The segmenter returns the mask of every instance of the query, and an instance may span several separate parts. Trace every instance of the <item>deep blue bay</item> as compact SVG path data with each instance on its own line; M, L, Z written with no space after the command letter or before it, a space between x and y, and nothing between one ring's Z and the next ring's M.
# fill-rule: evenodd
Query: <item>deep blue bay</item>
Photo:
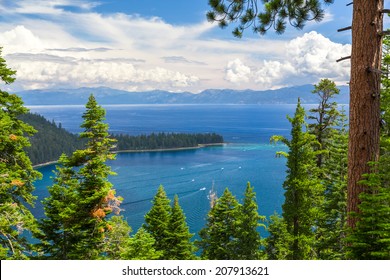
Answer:
M112 133L147 134L154 132L213 132L223 135L226 145L179 151L124 153L118 154L116 160L108 162L117 175L110 178L118 194L124 198L122 205L124 215L135 232L142 223L144 215L151 208L151 201L161 183L171 199L178 193L180 203L186 215L191 232L196 233L204 226L207 213L210 209L208 195L213 184L219 196L227 186L240 201L248 181L255 187L260 214L268 217L276 212L281 212L281 206L284 200L282 185L285 178L285 159L275 157L275 153L285 147L268 143L270 138L274 134L289 136L290 126L285 115L293 116L295 105L111 105L103 106L107 112L107 122ZM30 110L58 123L71 132L80 132L81 117L85 106L31 106ZM43 179L35 184L36 188L35 194L40 202L47 194L47 186L51 186L54 164L38 168L43 175ZM39 217L43 217L42 205L38 202L33 212Z

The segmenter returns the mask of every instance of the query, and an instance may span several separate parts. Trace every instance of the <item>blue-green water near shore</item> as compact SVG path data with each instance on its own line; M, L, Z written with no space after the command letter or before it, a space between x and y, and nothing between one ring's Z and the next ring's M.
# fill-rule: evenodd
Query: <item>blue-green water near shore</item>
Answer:
M204 226L207 213L210 209L208 195L213 184L218 196L228 187L240 201L248 181L255 187L260 214L267 216L280 211L284 199L282 185L285 178L285 159L275 157L275 153L286 147L269 144L269 138L275 134L289 136L290 125L285 116L294 114L295 105L122 105L115 106L103 106L107 111L107 122L110 126L110 131L115 133L146 134L153 132L214 132L224 136L226 145L189 150L158 152L128 153L118 153L116 160L109 163L116 175L110 178L118 194L124 198L122 213L135 231L142 224L144 215L151 208L151 201L160 184L164 186L169 197L173 198L174 194L178 194L180 203L186 215L191 232L196 233ZM53 120L72 132L78 132L84 107L80 106L32 106L31 111L45 116L48 120ZM54 164L38 168L43 175L43 179L35 184L36 188L35 193L38 197L37 205L33 212L38 218L44 216L40 201L48 194L47 187L52 183L51 178Z

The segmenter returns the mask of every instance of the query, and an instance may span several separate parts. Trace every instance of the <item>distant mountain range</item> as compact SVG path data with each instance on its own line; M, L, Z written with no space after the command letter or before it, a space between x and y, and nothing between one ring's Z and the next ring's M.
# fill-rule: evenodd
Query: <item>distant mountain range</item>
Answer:
M186 92L176 93L158 90L143 92L131 92L104 87L92 88L31 90L18 92L18 95L22 97L26 105L85 105L90 94L94 94L99 104L192 104L296 104L299 97L304 104L317 103L319 100L317 95L310 93L314 89L314 85L302 85L304 86L289 87L273 90L257 91L253 90L209 89L197 94ZM334 100L340 104L349 104L349 86L340 86L340 93Z

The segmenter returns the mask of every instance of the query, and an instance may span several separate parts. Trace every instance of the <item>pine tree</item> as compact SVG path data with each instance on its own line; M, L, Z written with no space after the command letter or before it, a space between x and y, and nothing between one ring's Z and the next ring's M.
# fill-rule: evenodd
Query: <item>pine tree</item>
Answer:
M171 246L166 249L165 258L171 260L190 260L195 258L194 254L195 248L191 239L194 236L190 232L185 220L185 215L182 209L179 204L178 198L175 194L173 204L171 210L170 221L168 227L169 235L167 239L167 243Z
M337 102L331 102L332 96L339 94L339 90L334 82L328 79L322 79L318 85L314 85L315 89L311 92L314 94L317 94L320 100L318 107L309 110L310 113L308 117L309 120L313 120L314 122L309 124L309 129L316 137L318 144L313 149L318 150L324 151L317 154L317 165L320 169L322 167L324 154L328 149L329 144L331 141L331 135L334 130L335 125L338 118L340 114L337 108Z
M34 128L19 120L19 116L28 112L28 109L23 106L23 101L17 95L0 90L0 174L0 245L0 259L22 259L29 258L33 253L33 249L25 237L33 233L37 232L37 223L27 206L33 206L35 198L32 194L34 189L33 182L40 177L40 173L34 170L30 160L23 149L30 145L28 137L35 133ZM16 71L6 67L6 62L1 56L2 47L0 50L0 80L6 84L14 83Z
M126 251L128 246L131 241L130 234L132 230L123 216L112 216L108 221L107 230L105 236L104 255L105 259L114 260L121 260L123 255Z
M125 249L121 254L121 259L130 260L157 260L162 258L162 252L155 249L155 240L151 234L146 231L144 227L141 227L134 236L130 238Z
M154 238L155 242L155 249L162 252L161 258L165 259L169 256L168 251L171 246L168 241L170 236L169 227L170 220L171 214L171 209L170 202L162 185L158 189L152 203L152 207L149 212L145 216L145 222L144 227L147 232Z
M48 253L55 253L53 258L76 259L98 259L104 257L104 249L106 239L105 232L112 228L107 219L107 215L113 213L118 214L120 210L119 206L122 199L115 196L115 192L107 177L114 174L106 164L107 160L116 158L110 151L114 141L108 134L108 125L103 123L105 115L105 110L97 104L96 99L91 95L86 106L86 111L83 115L84 123L80 126L85 129L79 136L87 140L86 148L82 150L76 150L69 159L63 155L56 175L55 184L49 188L50 196L45 203L45 213L47 217L40 225L45 237L41 240ZM63 240L58 240L60 231L64 233ZM52 248L48 248L46 244L52 244Z
M319 182L318 177L318 171L315 162L316 154L313 150L313 146L315 142L315 136L303 130L305 114L304 110L299 101L293 118L287 117L292 125L291 134L291 141L281 136L272 136L271 141L280 141L286 145L289 149L288 153L282 152L277 153L287 157L287 176L283 186L285 190L285 201L282 206L283 212L283 218L287 226L287 231L292 237L292 242L290 246L291 255L286 256L290 259L312 259L316 257L312 249L315 243L313 227L319 215L319 206L322 202L322 198L323 188Z
M347 164L348 142L348 133L346 117L342 110L336 122L337 128L333 129L329 137L326 160L323 165L321 174L322 183L325 187L324 202L321 207L321 217L319 218L317 232L317 253L320 259L343 259L345 251L346 222L347 218Z
M383 19L384 0L373 1L363 0L353 0L352 38L350 94L350 113L348 167L347 212L358 212L359 196L365 187L358 183L362 178L363 174L371 172L368 163L378 160L380 147L380 75L377 74L381 67ZM240 38L248 27L256 33L266 34L268 30L273 29L279 34L285 31L288 23L298 29L302 29L308 21L321 21L324 17L324 5L333 3L333 0L288 1L284 0L250 0L246 1L238 0L208 0L211 10L207 14L207 19L212 22L218 22L221 28L225 28L230 22L238 22L238 26L233 31L233 35ZM354 228L356 220L350 216L347 220L348 227Z
M97 104L96 100L92 94L86 105L86 111L83 115L84 121L81 126L85 130L79 135L83 139L87 139L86 149L75 151L71 158L70 164L75 167L81 166L78 172L80 186L78 193L80 199L78 203L78 215L79 221L82 226L83 237L79 241L80 248L79 257L87 259L95 259L100 257L102 253L101 247L104 242L105 235L104 232L108 229L107 215L113 212L118 214L120 201L115 195L112 184L108 181L108 176L115 175L105 161L115 159L115 155L109 152L115 141L109 137L108 129L108 125L102 122L105 120L105 110Z
M268 228L269 235L266 239L266 254L268 259L273 260L288 260L293 253L291 250L291 244L293 243L293 239L292 235L288 232L287 228L287 224L285 222L283 218L276 214L270 216L270 220Z
M202 250L201 255L202 259L219 260L237 259L237 252L238 236L237 229L239 225L239 215L240 205L237 200L230 191L226 188L222 196L216 200L214 207L209 211L206 225L199 233L201 240L197 242L198 247Z
M382 77L381 103L382 119L380 151L380 157L379 161L371 163L373 171L371 174L366 174L361 186L365 186L365 190L359 197L361 201L358 212L353 213L357 219L355 230L351 232L347 239L348 243L347 252L347 257L353 259L390 259L390 82L389 75L387 70L390 64L390 43L389 36L384 37L384 54L382 62L382 67L385 71Z
M260 259L262 255L261 247L262 243L260 235L258 229L260 226L265 228L264 224L259 223L260 220L264 220L265 217L258 215L258 205L256 201L256 194L253 188L248 181L244 196L244 200L242 205L240 208L240 214L237 239L238 245L236 259L251 260Z
M340 259L343 255L344 239L345 233L346 210L347 162L348 138L348 133L345 114L337 110L337 103L332 101L332 98L339 93L335 83L328 79L322 79L311 93L319 95L319 103L318 107L310 110L309 120L314 120L309 125L309 130L316 138L317 142L313 149L318 152L316 164L319 169L318 177L325 190L323 203L320 207L319 216L316 225L316 248L318 258L331 259Z
M43 202L46 218L39 220L39 226L42 231L35 236L41 241L40 246L45 256L50 259L58 259L63 260L77 258L74 252L77 252L77 248L80 231L80 225L77 219L78 203L79 199L78 195L79 181L77 177L77 173L69 166L69 159L64 153L59 159L55 174L53 187L48 187L49 195Z
M359 206L359 212L354 214L359 218L355 228L347 238L348 245L347 252L347 258L352 259L365 260L375 259L390 260L390 180L389 168L390 166L390 158L382 156L378 167L374 164L373 168L379 169L379 173L376 172L366 175L366 180L361 182L366 186L367 190L360 195L361 202Z

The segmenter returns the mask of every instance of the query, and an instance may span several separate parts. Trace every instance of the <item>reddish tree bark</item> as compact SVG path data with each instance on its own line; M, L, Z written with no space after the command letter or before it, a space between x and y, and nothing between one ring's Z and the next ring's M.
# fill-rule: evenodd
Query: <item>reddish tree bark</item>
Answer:
M351 67L350 96L350 121L348 163L348 191L347 212L359 212L359 194L364 191L364 185L358 183L362 179L362 175L371 171L368 162L378 160L379 156L380 124L380 72L382 43L383 15L381 11L383 8L383 0L354 0L353 5L352 42ZM349 227L354 228L357 220L350 215L347 222Z

